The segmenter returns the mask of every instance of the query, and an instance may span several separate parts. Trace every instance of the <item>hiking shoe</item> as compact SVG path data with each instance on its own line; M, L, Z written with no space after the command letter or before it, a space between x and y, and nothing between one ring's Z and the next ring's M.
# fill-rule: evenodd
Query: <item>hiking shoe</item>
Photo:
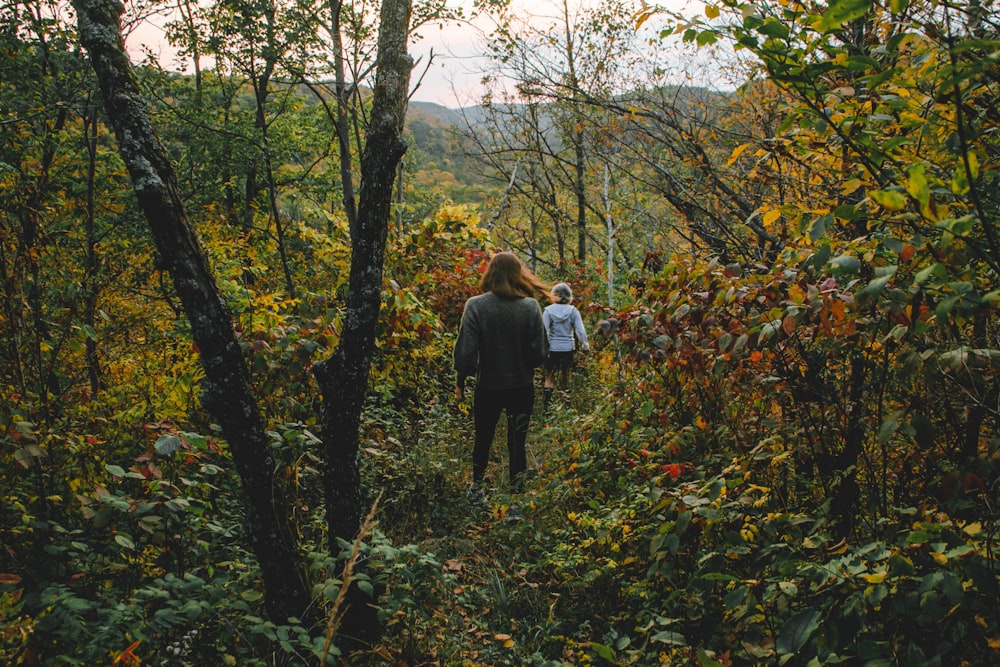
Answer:
M508 509L504 517L507 522L518 522L522 519L520 508L517 504L512 504Z
M486 503L486 494L481 483L472 482L469 487L467 494L467 496L472 504L477 505L482 505Z

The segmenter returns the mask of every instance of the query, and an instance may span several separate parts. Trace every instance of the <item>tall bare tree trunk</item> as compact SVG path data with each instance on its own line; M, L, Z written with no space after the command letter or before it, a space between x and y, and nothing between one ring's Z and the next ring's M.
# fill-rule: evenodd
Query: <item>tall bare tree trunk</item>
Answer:
M407 148L402 137L412 60L407 53L407 39L411 9L411 0L383 0L371 121L362 155L357 225L352 231L352 253L347 310L340 342L332 355L313 367L323 398L321 422L326 465L324 481L329 544L334 555L339 551L338 540L351 540L360 527L363 511L358 459L360 418L368 385L380 307L386 242L390 223L393 186L397 166ZM349 602L354 610L345 617L342 635L368 641L375 629L365 626L369 600L355 594Z
M340 341L333 355L315 365L314 369L324 401L322 428L329 473L326 478L327 520L332 549L336 549L337 538L351 540L359 527L362 515L357 459L360 416L367 388L380 306L385 253L396 168L406 149L402 134L412 62L405 49L411 6L409 0L384 0L371 123L362 157L357 232L352 238L352 256L346 317Z
M87 166L85 223L86 237L86 257L84 278L82 282L85 302L83 315L85 325L90 328L85 343L85 356L91 396L96 398L101 389L102 375L96 335L96 320L99 291L99 280L100 262L97 252L98 242L95 213L96 185L96 164L99 120L97 110L89 98L84 108L83 125L88 161Z
M344 211L348 221L351 237L357 235L357 208L354 192L348 107L348 94L345 69L341 20L342 0L330 0L331 24L331 34L333 41L336 95L336 130L340 160L340 169Z
M247 501L246 532L261 569L268 615L276 622L285 622L289 616L309 618L310 597L288 521L289 514L286 500L273 478L275 463L270 454L262 417L251 390L249 374L232 327L232 316L218 290L202 248L189 223L179 195L173 168L152 126L149 112L124 49L119 23L122 5L114 0L75 0L81 42L88 52L102 91L105 109L117 138L119 151L131 177L135 193L188 318L205 373L201 402L220 426L231 449Z

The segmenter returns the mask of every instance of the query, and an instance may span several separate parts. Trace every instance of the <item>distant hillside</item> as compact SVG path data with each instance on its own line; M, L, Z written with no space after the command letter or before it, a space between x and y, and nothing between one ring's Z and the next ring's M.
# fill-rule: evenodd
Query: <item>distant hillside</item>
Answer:
M449 108L435 103L427 102L411 101L408 108L408 114L410 118L428 116L438 119L442 123L449 125L459 125L464 124L464 117L476 124L481 120L484 114L483 106L478 105L456 109Z
M480 106L456 111L435 103L421 102L410 102L406 120L406 129L411 146L406 161L417 167L417 180L431 186L441 188L446 196L457 203L482 203L492 189L489 178L481 172L481 166L470 154L466 141L455 129L465 127L467 122L476 123L483 113Z
M504 122L504 118L517 118L525 113L521 105L495 105L490 109L477 105L460 109L452 109L436 103L411 101L408 108L406 127L411 145L406 162L415 170L417 182L431 188L438 188L446 197L458 203L481 203L505 187L505 183L474 156L476 152L466 137L470 132L476 133L477 126L498 123L495 113L501 114L499 122ZM663 109L699 115L704 114L706 108L724 109L728 94L700 87L682 86L667 86L658 91L645 91L639 103ZM544 132L550 129L558 110L542 104L537 121ZM552 147L559 149L560 135L557 131L548 138ZM633 104L632 96L625 95L616 100L623 106Z
M461 121L462 115L461 111L449 108L439 104L430 102L410 101L408 109L408 119L430 117L436 119L442 124L451 125L457 124Z

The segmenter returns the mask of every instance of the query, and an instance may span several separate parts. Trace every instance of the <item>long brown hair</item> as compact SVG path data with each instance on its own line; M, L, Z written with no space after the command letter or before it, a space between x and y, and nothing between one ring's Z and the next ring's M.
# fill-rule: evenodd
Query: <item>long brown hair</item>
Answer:
M527 269L516 255L510 252L500 252L492 257L480 283L481 292L491 291L503 298L512 299L526 297L544 296L551 297L549 288L545 285Z

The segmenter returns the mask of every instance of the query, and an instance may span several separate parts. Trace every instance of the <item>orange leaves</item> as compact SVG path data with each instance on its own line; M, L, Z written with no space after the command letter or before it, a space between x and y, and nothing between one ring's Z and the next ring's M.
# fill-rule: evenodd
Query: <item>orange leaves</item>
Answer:
M726 166L729 167L738 160L745 150L749 148L752 144L746 143L738 146L734 149L727 162L726 161Z
M142 639L135 641L120 654L115 657L112 662L112 665L141 665L141 660L134 652L142 642Z
M828 334L833 334L839 332L849 335L855 332L856 326L853 320L848 320L846 316L846 310L844 301L838 298L831 298L824 299L823 307L821 311L819 327L821 332Z
M672 463L670 464L666 464L661 467L661 472L669 476L672 480L676 481L686 472L693 470L693 465L689 463Z
M910 244L904 244L902 252L900 254L900 261L904 263L909 263L914 257L916 253L916 247Z
M635 23L634 27L637 32L649 19L658 14L660 10L652 6L644 5L634 16Z
M795 318L791 315L786 315L782 321L782 329L786 335L791 336L794 332L796 325Z
M15 585L19 584L23 580L20 576L16 574L6 573L0 573L0 585Z
M762 222L765 228L773 226L776 221L781 217L782 211L778 208L774 208L769 210L764 214L762 218Z

